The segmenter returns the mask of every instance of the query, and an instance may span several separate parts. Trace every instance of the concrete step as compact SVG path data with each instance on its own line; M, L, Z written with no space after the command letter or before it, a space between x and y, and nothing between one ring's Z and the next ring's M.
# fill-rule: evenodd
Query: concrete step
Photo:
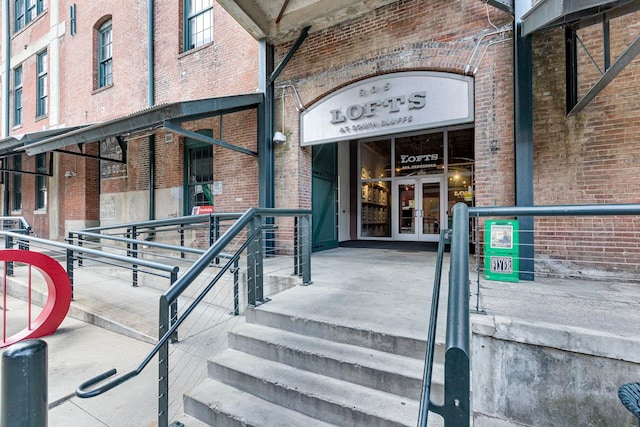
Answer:
M376 390L333 378L299 369L234 350L229 349L213 357L209 362L209 376L222 382L275 404L303 413L308 416L340 426L363 426L372 427L415 426L417 421L419 401Z
M193 418L210 426L223 427L239 427L252 426L275 427L330 427L330 424L311 418L300 413L272 403L215 380L207 379L192 390L184 397L184 410ZM190 427L190 423L184 425Z
M229 334L229 344L230 348L297 368L364 386L416 400L420 400L424 360L401 356L362 347L302 335L256 324L246 324ZM442 385L442 365L435 365L432 395L434 399L439 399L443 392Z
M320 317L314 318L312 313L305 313L294 314L278 311L276 304L266 304L253 309L248 309L246 313L247 323L254 323L300 334L358 346L417 359L424 359L426 351L426 335L424 340L413 337L375 331L370 328L337 324ZM444 350L439 345L437 357L442 357Z

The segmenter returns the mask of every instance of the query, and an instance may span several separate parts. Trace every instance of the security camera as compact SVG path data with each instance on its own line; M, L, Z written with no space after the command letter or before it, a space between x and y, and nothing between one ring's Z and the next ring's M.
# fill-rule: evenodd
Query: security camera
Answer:
M273 137L273 141L276 143L282 143L286 142L286 136L281 132L275 132L274 136Z

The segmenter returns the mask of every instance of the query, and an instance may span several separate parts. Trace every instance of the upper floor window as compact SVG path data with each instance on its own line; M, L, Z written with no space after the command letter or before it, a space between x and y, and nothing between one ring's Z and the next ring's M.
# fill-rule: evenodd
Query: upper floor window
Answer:
M213 39L213 0L184 0L185 10L185 50L189 50L210 43Z
M14 31L17 32L28 24L44 11L44 0L14 0L14 18L15 16Z
M98 89L112 84L113 80L112 75L113 71L112 66L112 21L110 20L101 26L98 32Z
M21 66L14 69L14 91L13 95L14 107L13 115L14 119L14 125L16 126L22 124L22 95L23 75L22 68Z
M35 208L39 210L46 208L47 194L46 181L47 183L46 176L47 171L46 168L46 153L36 154L36 171L39 175L36 175L36 199Z
M47 115L48 80L48 73L47 52L43 51L37 55L37 100L36 117Z
M17 172L13 174L12 186L11 189L11 194L12 210L17 211L22 210L22 174L18 172L22 170L22 159L20 154L13 156L13 170Z

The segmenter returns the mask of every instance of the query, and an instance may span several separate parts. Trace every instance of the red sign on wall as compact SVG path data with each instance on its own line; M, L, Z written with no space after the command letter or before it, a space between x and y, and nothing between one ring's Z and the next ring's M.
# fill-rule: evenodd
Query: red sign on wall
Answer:
M207 206L197 206L193 207L192 211L192 215L207 214L208 214L214 213L214 206L209 205Z

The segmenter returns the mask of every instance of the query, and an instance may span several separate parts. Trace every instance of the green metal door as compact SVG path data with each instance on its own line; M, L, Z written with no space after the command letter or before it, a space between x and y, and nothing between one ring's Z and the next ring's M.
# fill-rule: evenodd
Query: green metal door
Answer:
M334 143L313 146L312 150L313 160L312 167L313 171L312 184L313 242L313 250L317 251L329 249L338 247L337 212L337 145Z

